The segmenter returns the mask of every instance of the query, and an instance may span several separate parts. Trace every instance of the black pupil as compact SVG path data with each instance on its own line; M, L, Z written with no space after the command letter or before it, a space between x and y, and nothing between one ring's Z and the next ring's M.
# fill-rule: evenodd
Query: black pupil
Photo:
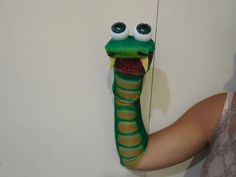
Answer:
M142 24L137 25L136 30L137 28L138 33L143 34L147 34L151 32L151 28L148 24L140 23Z
M116 22L118 23L113 24L111 28L114 33L121 33L125 31L126 27L126 25L125 24L121 22Z

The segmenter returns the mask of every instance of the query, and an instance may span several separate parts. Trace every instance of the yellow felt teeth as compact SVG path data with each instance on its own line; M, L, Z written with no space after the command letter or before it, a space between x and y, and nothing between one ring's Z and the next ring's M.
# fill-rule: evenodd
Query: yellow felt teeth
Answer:
M142 63L143 67L146 73L148 70L148 57L144 57L146 58L141 58L140 60Z
M114 58L110 57L110 68L113 68L116 60L116 58Z

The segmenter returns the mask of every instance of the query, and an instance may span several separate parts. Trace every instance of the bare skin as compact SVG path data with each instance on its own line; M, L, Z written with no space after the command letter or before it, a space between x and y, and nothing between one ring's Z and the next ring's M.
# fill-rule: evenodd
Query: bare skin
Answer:
M201 101L193 106L187 111L175 122L171 125L159 131L149 135L149 139L147 147L146 152L141 159L139 163L135 168L137 170L151 170L163 168L171 166L190 158L198 152L209 143L212 139L214 135L214 131L216 128L221 117L226 97L226 93L221 93L216 95L212 96ZM233 105L236 105L236 94L234 94Z

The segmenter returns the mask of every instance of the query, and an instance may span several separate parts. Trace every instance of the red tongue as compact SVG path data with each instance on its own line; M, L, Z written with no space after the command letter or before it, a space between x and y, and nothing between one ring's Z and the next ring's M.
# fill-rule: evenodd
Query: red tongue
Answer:
M143 75L145 74L145 70L144 70L141 62L140 59L128 59L130 58L125 59L121 59L117 58L115 63L115 67L116 71L126 74L135 75Z

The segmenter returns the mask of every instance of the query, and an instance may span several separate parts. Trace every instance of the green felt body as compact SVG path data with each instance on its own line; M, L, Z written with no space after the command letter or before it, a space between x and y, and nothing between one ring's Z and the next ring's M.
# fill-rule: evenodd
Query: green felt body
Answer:
M141 111L140 101L140 97L142 90L143 76L136 76L126 75L115 71L114 73L115 79L113 85L113 90L115 101L115 134L116 144L120 158L121 165L132 168L136 166L139 160L145 151L147 144L148 136L143 123ZM129 131L131 132L123 131L119 130L118 124L121 122L125 126L132 124L138 128L134 131ZM132 119L128 120L128 118L124 116L120 116L119 112L120 113L132 113L135 115ZM128 140L130 140L125 143L120 143L118 139L120 135ZM124 155L120 152L122 148L124 153L133 153L135 154L128 157ZM137 139L137 136L140 142L136 144L132 143L133 140ZM129 98L133 95L138 95L134 98ZM136 88L131 88L134 84ZM127 93L124 95L120 93ZM138 151L138 153L134 152Z

